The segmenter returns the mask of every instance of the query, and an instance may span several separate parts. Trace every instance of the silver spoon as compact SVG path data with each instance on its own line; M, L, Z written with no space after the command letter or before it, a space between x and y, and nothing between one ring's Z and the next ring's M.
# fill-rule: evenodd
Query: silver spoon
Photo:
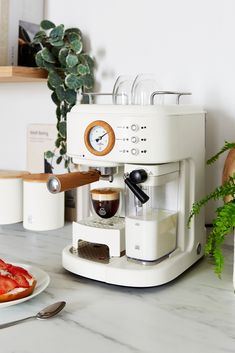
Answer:
M6 328L17 324L28 320L35 319L41 319L41 320L50 318L51 317L56 315L57 314L65 307L66 303L65 301L60 301L48 306L40 311L36 315L25 318L0 325L0 329Z

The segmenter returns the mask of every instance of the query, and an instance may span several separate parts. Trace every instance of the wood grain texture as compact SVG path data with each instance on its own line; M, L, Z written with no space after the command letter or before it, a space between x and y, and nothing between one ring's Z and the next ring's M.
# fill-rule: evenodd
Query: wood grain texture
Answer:
M0 82L9 82L7 83L14 82L33 82L37 81L38 82L42 81L42 82L46 80L47 76L47 71L36 67L31 67L11 66L0 66Z
M70 190L74 188L89 184L93 182L98 181L100 177L100 173L95 170L91 170L93 171L81 172L75 172L64 174L51 176L57 179L60 185L60 190L59 192Z

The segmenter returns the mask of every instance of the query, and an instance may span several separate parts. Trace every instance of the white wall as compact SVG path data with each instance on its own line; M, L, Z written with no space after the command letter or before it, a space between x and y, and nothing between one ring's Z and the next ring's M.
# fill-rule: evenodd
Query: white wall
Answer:
M47 7L47 18L58 24L63 22L66 26L78 26L83 32L87 42L87 48L97 61L96 77L100 91L111 91L115 78L120 74L128 73L133 74L151 72L158 76L160 88L170 90L184 90L193 92L190 102L203 105L208 112L207 119L207 157L215 153L225 140L232 140L234 136L235 114L235 43L234 39L235 29L234 15L235 11L235 0L163 0L120 0L116 1L104 0L70 0L64 1L48 0ZM0 161L0 168L11 167L25 167L25 127L28 122L53 121L53 106L49 98L49 91L41 84L10 84L0 84L0 109L1 132L0 148L2 153ZM223 157L216 165L207 169L207 185L208 191L219 182L223 161ZM14 139L9 147L9 141L12 135L12 127L14 123ZM211 213L208 209L209 220Z

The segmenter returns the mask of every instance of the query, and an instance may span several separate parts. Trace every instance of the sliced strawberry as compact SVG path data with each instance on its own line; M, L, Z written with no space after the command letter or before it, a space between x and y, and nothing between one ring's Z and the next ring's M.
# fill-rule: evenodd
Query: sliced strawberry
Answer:
M13 279L7 276L0 275L0 291L3 292L2 294L6 293L15 288L19 287L16 281Z
M8 272L9 272L13 275L22 275L26 278L31 279L32 277L24 268L17 266L11 265L7 268Z
M0 261L0 269L5 270L9 267L9 264L5 263L1 258Z
M9 274L8 277L9 277L17 282L19 288L20 287L25 288L29 288L29 284L25 276L20 274L16 274L16 275Z

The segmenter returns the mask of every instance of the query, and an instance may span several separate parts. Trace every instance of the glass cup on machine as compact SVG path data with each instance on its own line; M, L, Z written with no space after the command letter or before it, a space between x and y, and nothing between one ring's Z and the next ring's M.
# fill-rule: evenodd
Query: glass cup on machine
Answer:
M90 194L93 214L98 217L102 220L109 220L115 216L119 215L120 206L121 194L120 196L121 191L120 189L114 188L98 188L90 190Z
M159 91L159 86L158 81L155 75L153 74L138 74L135 79L132 86L131 93L131 103L135 105L149 105L153 103L151 98L153 93L157 91ZM163 104L163 96L158 97L154 100L154 104Z
M122 105L131 104L131 90L134 79L135 78L129 75L120 75L116 80L116 81L113 88L112 96L113 100L113 104L117 104Z

